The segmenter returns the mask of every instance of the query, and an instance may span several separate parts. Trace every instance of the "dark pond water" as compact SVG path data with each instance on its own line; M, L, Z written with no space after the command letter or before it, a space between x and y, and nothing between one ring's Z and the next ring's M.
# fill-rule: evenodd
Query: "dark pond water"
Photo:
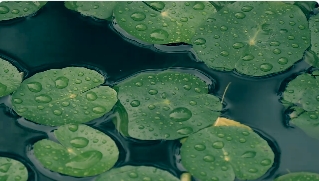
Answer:
M65 9L62 2L49 2L36 16L24 19L18 22L8 22L0 24L0 55L10 61L29 77L38 72L53 68L60 68L68 66L83 66L96 69L108 77L106 84L111 85L137 72L151 70L160 70L170 68L186 71L200 76L204 79L212 81L211 93L221 97L227 85L231 83L225 97L226 106L224 116L233 119L250 126L268 141L276 155L275 162L272 169L263 177L257 180L269 181L281 174L298 171L306 171L319 173L319 141L311 138L299 129L288 125L284 108L279 101L280 93L284 87L286 80L301 72L306 71L311 67L302 60L289 70L283 73L264 78L254 78L242 76L232 72L220 72L209 69L202 63L196 62L192 55L190 46L184 45L176 47L160 45L143 45L126 39L115 30L112 23L95 21L91 19L81 17L77 14ZM17 159L24 163L29 168L29 181L49 181L53 180L64 181L82 181L93 180L94 177L84 178L73 178L54 173L44 168L34 158L31 145L40 139L47 138L54 139L52 132L55 128L38 125L18 117L10 110L9 96L0 99L0 155ZM118 115L111 112L103 117L92 121L87 124L111 136L116 142L121 151L116 167L127 165L149 165L167 170L178 177L184 170L180 163L179 148L181 144L177 141L140 141L122 137L115 129L111 119Z

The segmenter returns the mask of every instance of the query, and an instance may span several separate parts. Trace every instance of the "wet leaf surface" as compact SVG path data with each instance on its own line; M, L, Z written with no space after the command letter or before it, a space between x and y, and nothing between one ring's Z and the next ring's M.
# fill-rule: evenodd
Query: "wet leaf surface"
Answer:
M4 60L0 58L0 97L5 96L11 93L17 89L22 81L22 76L19 72L16 67L15 67L7 61Z
M296 173L290 173L279 177L274 180L276 181L319 181L319 174L314 173L302 172L298 172Z
M28 177L28 172L25 166L20 162L13 159L4 157L0 157L0 181L27 181Z

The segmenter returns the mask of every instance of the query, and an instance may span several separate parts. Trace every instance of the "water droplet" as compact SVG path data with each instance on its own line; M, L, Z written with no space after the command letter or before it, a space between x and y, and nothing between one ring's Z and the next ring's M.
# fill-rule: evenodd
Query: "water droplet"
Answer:
M202 151L206 149L206 146L202 144L198 144L194 146L194 149L198 151Z
M64 107L70 106L68 105L71 103L68 102L63 102L60 104Z
M41 83L37 82L31 82L27 84L28 89L32 92L40 92L42 90L42 86Z
M288 59L284 57L282 57L278 59L278 63L282 65L284 65L288 63Z
M106 112L106 109L104 107L98 106L93 108L93 112L97 114L101 114Z
M294 26L296 23L293 21L291 21L290 20L289 25Z
M247 152L243 153L241 157L246 158L254 158L256 156L256 152L254 151L245 151Z
M190 90L191 88L191 86L189 85L185 85L182 87L186 90Z
M235 17L238 19L242 19L246 17L246 15L244 13L240 12L236 13L235 12Z
M156 106L151 104L151 105L148 106L149 109L152 110L156 108Z
M70 124L69 126L68 124L68 129L73 132L77 131L78 129L78 125L76 124Z
M301 30L304 30L305 28L305 26L301 25L300 25L297 27Z
M53 114L58 116L62 114L62 111L58 110L54 110L53 113Z
M238 49L242 48L243 46L244 48L244 44L240 42L235 43L233 44L233 48Z
M158 30L154 30L150 35L150 38L155 41L163 41L167 39L169 35L167 31L160 29L156 29Z
M219 133L221 134L217 134L217 136L220 138L222 138L226 135Z
M97 99L98 97L95 92L90 91L90 93L89 91L86 95L86 99L89 101L93 101Z
M250 173L257 173L259 171L257 169L253 168L252 168L248 170Z
M89 168L93 166L101 160L103 156L101 152L97 151L93 150L95 151L88 151L80 154L72 158L69 162L65 164L68 168L69 167L76 169L85 169Z
M317 119L318 117L318 116L314 114L311 114L308 116L312 119Z
M183 107L178 107L171 111L170 116L169 114L170 119L177 122L181 122L189 120L192 116L192 112L188 109Z
M254 8L251 6L244 6L240 9L244 12L249 12Z
M43 94L42 95L38 95L40 96L35 97L35 101L39 103L48 103L52 101L52 98L50 96Z
M140 105L140 101L136 100L134 100L129 104L133 107L138 107Z
M247 61L253 60L255 57L253 55L249 54L245 55L243 58L242 56L242 60Z
M164 9L165 5L163 2L159 1L153 1L155 2L150 2L149 5L153 8L157 10L161 10Z
M187 22L188 20L188 18L186 17L181 17L180 20L182 22Z
M129 177L132 178L137 178L138 176L138 174L134 172L130 172L132 173L129 173Z
M0 14L7 14L8 13L10 9L8 7L4 6L0 6Z
M273 50L273 53L276 54L280 54L281 52L281 50L277 48Z
M36 107L40 110L43 110L44 108L45 107L40 105Z
M58 77L55 81L55 84L56 88L61 89L62 89L68 86L69 80L69 79L63 76L60 76L62 77Z
M205 6L202 2L196 2L196 3L193 7L194 10L202 10L206 7Z
M193 106L194 106L198 103L195 101L190 101L189 104Z
M94 9L98 9L100 7L98 5L94 5L93 7Z
M214 35L215 40L216 39L219 39L221 37L218 35Z
M240 138L239 141L241 143L245 143L246 141L246 139L242 138Z
M135 26L135 29L139 31L145 31L147 28L148 27L144 24L139 24Z
M144 13L140 12L136 12L132 14L131 17L134 21L141 21L145 19L146 17L146 15Z
M213 156L206 155L208 156L204 156L203 160L206 162L213 162L215 159L215 157Z
M297 44L292 44L293 49L294 48L298 48L300 46Z
M220 149L224 147L224 143L221 141L218 141L214 142L212 146L214 147L212 148L219 149Z
M27 111L29 109L25 108L21 108L17 110L18 113L22 113Z
M170 108L166 106L165 107L164 105L163 110L168 111Z
M13 14L18 14L20 11L18 9L14 9L10 12Z
M142 181L151 181L153 180L149 177L144 177Z
M228 141L231 141L232 139L232 137L228 137L230 136L226 137L227 142Z
M193 89L196 91L194 92L200 93L202 91L198 88Z
M271 160L269 159L265 159L263 160L259 163L263 166L267 166L271 164Z
M147 92L151 95L155 95L159 92L157 90L153 89L152 89Z
M271 46L279 46L280 44L281 43L277 41L273 41L268 44Z
M193 129L190 127L186 127L179 129L177 132L178 134L183 135L187 135L193 132Z
M211 181L218 181L220 180L216 177L211 177Z
M223 51L219 54L225 57L226 57L230 54L226 51Z
M137 82L134 84L138 87L140 87L144 84L141 82Z
M269 15L273 15L275 13L271 11L265 11L265 14Z
M193 43L197 45L202 45L206 43L206 40L203 38L200 38L196 39Z
M85 77L86 82L87 81L90 81L92 79L89 77Z
M292 35L289 35L288 38L290 40L294 40L296 38Z
M83 148L87 146L89 142L89 140L83 137L77 137L73 139L70 141L70 143L71 145L76 148Z
M26 12L30 9L26 7L26 8L23 9L24 12Z
M84 74L85 73L82 72L78 73L78 76L83 76Z
M4 163L6 164L2 164L0 167L0 172L5 173L9 170L12 164L13 163Z
M24 101L22 99L16 98L12 100L14 101L13 102L16 104L20 104Z
M225 166L223 166L222 165L221 170L225 171L229 169Z
M270 63L264 63L260 65L260 70L261 70L265 72L266 72L270 71L273 67Z
M227 31L229 29L225 26L221 26L220 29L222 31Z

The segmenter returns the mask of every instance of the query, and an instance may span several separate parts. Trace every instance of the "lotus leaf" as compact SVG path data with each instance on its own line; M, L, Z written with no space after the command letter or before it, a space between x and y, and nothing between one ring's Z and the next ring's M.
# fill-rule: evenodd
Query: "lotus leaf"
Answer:
M27 181L28 177L28 172L25 166L20 162L10 158L4 157L0 157L0 181Z
M11 93L17 89L22 81L22 77L17 68L8 62L0 58L0 97L5 96Z
M276 181L319 181L319 174L314 173L302 172L298 172L296 173L290 173L279 177L274 180Z

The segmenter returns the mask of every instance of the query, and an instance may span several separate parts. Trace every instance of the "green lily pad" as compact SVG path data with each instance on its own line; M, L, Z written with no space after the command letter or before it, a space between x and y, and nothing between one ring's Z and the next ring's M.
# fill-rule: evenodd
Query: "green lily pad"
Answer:
M70 124L59 127L54 133L59 143L45 139L39 141L34 144L34 155L41 163L47 169L67 175L78 177L85 177L97 175L106 171L113 167L118 159L119 151L114 141L110 137L99 131L85 125Z
M276 181L319 181L319 174L315 173L301 172L297 172L295 173L290 173L279 177L274 180Z
M311 32L311 49L316 55L318 59L319 57L319 14L318 14L315 16L311 17L309 21L309 25ZM319 67L317 64L316 67Z
M289 82L283 94L283 101L291 104L290 109L295 110L290 116L291 118L290 123L299 127L310 136L319 139L319 127L318 129L319 121L318 117L319 115L319 93L318 95L319 89L319 80L318 76L315 76L316 72L313 72L313 75L305 73L298 76L293 80Z
M48 2L46 1L25 1L27 2L21 1L3 1L1 2L0 3L0 21L4 20L8 20L16 18L23 17L33 14L39 10L41 8Z
M143 140L155 140L162 139L173 140L178 138L185 137L201 129L213 124L219 115L222 108L219 98L209 94L207 85L199 78L190 74L171 71L164 71L160 73L141 73L125 80L117 85L118 95L120 102L124 108L118 109L121 117L116 126L122 133L127 131L126 135Z
M28 172L25 166L20 162L16 160L10 158L4 157L0 157L0 181L27 181L28 177Z
M7 61L4 60L0 58L0 97L5 96L11 93L17 89L21 83L22 81L22 76L19 72L16 67L15 67Z
M210 14L214 14L217 10L208 2L172 2L152 1L147 2L122 2L117 5L114 12L116 20L120 27L133 36L147 43L160 44L176 43L181 42L189 43L197 27L204 22L211 20L208 18Z
M65 7L71 10L76 11L82 14L82 15L94 17L100 19L110 20L113 15L113 10L115 7L117 3L118 2L106 1L108 2L98 1L86 1L88 2L82 1L65 1Z
M236 176L239 180L251 180L256 179L265 174L272 165L274 160L274 154L266 141L251 130L244 126L224 126L221 123L221 126L215 126L206 128L188 137L186 141L182 144L181 151L181 157L183 166L195 177L203 181L234 181Z
M303 57L303 53L310 46L310 32L308 28L308 22L302 11L294 5L277 2L236 2L226 6L221 10L209 17L215 21L204 23L197 31L193 39L193 46L197 56L200 60L204 61L207 66L213 69L225 71L230 71L235 70L242 74L253 76L263 76L283 71L287 69Z
M108 86L100 86L104 81L104 77L96 71L80 67L68 67L61 69L53 69L39 73L25 80L13 95L12 98L13 109L21 116L34 122L45 125L53 126L57 126L72 123L84 123L100 117L109 112L117 101L117 92Z
M97 177L96 181L117 181L121 180L130 181L141 181L139 180L148 181L154 180L159 181L180 181L180 180L172 175L168 172L154 167L140 166L123 166L125 167L116 168L109 171Z

